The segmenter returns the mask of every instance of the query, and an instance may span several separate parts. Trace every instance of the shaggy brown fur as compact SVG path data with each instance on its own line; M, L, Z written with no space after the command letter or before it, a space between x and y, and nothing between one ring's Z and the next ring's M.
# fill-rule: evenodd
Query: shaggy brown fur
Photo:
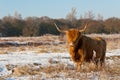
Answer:
M105 40L100 37L92 38L82 35L80 31L79 33L79 30L75 29L71 29L67 31L66 32L67 39L69 46L69 50L72 60L77 64L78 68L79 71L80 65L84 62L82 61L90 62L93 58L94 57L94 60L96 64L97 64L99 60L101 64L104 63L106 50L106 44ZM94 52L96 53L95 56L94 55L93 57Z
M85 25L84 29L80 30L76 29L72 29L65 31L60 30L55 23L54 23L56 27L58 30L58 31L63 32L65 32L67 37L67 39L69 46L69 52L73 61L77 64L77 70L79 70L81 65L84 61L89 62L93 60L97 65L100 60L101 65L102 64L103 64L105 60L106 46L106 41L100 37L93 38L82 35L82 32L84 32L86 28L86 27Z

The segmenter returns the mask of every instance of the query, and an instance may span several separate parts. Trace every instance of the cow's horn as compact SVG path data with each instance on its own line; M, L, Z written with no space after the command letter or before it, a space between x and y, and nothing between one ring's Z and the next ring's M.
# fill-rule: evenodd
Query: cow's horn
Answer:
M86 30L87 26L87 23L84 28L81 30L78 31L80 32L84 32Z
M61 32L65 33L67 31L61 30L60 30L58 26L57 26L55 22L54 24L59 32Z

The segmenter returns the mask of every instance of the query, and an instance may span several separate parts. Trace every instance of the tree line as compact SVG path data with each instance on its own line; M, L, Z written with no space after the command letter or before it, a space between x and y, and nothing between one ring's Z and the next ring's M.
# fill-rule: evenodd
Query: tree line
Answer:
M102 19L102 16L99 15L98 19L94 19L94 15L90 12L87 13L87 16L83 17L82 15L80 18L81 19L76 19L76 13L75 9L71 9L73 10L67 15L65 19L61 18L62 19L53 19L46 16L40 17L28 17L24 19L22 19L21 15L17 13L16 12L14 16L9 16L11 15L6 16L1 19L0 20L0 36L4 36L6 37L11 36L9 37L14 36L40 36L45 34L49 34L58 35L60 34L57 30L54 24L55 22L61 29L66 30L72 28L81 29L85 26L86 22L88 24L87 28L85 32L87 34L95 33L99 34L103 33L108 34L113 34L120 33L120 19L115 17L112 17L105 20Z

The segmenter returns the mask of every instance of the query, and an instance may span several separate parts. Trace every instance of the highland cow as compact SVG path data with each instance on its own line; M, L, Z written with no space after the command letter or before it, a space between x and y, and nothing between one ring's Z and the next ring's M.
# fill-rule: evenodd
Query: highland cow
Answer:
M55 23L55 25L56 27L59 32L63 32L66 33L67 40L69 47L69 52L72 59L77 65L77 70L79 70L81 66L82 63L85 62L89 62L93 60L94 60L95 64L97 65L99 61L101 65L105 62L106 45L106 41L100 37L94 37L94 38L86 36L82 34L86 29L87 25L83 28L85 29L80 30L76 29L62 30L61 31Z

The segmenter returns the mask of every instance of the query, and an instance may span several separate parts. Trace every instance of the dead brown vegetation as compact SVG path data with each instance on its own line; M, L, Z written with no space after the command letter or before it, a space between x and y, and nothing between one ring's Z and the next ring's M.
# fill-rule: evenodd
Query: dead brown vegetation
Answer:
M96 69L94 64L92 63L84 63L82 69L80 71L76 71L74 65L67 65L63 63L56 62L53 66L51 61L51 65L49 65L45 67L41 66L42 65L37 66L33 64L28 64L21 66L22 65L17 65L13 70L12 68L13 73L6 77L10 77L15 76L15 77L20 76L27 76L25 75L31 76L30 79L31 80L51 79L60 79L58 78L65 80L63 79L67 79L67 78L72 80L76 79L87 80L93 80L94 77L96 77L100 80L119 80L120 78L120 56L115 56L111 57L106 57L106 65L102 69L100 68ZM67 51L67 48L65 40L64 39L61 41L65 43L59 44L59 42L56 46L56 44L45 45L33 46L21 46L17 47L13 46L5 47L0 47L0 54L9 54L11 52L17 51L21 51L32 50L37 52L35 53L43 53L47 51L56 52L63 52ZM97 35L97 36L103 37L107 42L107 51L115 49L119 49L120 47L119 42L120 44L120 34L116 34L112 35ZM32 41L33 40L31 39L40 41L44 40L46 42L53 42L53 43L60 40L58 36L42 36L44 37L37 38L31 38L30 40ZM109 63L109 60L113 60L115 62L113 63ZM89 36L96 36L96 33L91 35L86 35ZM9 41L10 38L4 38L8 41ZM24 39L26 39L25 36L23 41L29 41ZM18 40L16 36L16 39L14 40L13 38L13 41ZM4 79L4 77L1 77L0 79ZM46 51L42 51L43 48ZM4 41L1 37L0 40L2 39L4 43ZM35 76L37 77L34 77Z
M96 68L94 63L93 62L89 63L85 63L82 65L82 69L80 71L76 71L75 67L73 66L75 65L65 65L64 63L60 63L58 62L53 64L55 64L54 66L51 62L51 65L45 66L38 65L32 64L25 65L21 66L18 66L18 65L14 67L12 71L13 71L12 75L10 76L31 76L30 79L31 80L52 79L66 79L68 78L73 80L74 79L89 80L94 80L92 79L96 78L100 80L119 80L120 78L120 62L119 64L120 59L117 59L119 60L112 64L106 64L102 69L101 67L97 68ZM113 59L111 60L116 60L116 57L110 57L105 60ZM118 65L113 65L113 64L117 64ZM37 77L32 77L35 76Z

